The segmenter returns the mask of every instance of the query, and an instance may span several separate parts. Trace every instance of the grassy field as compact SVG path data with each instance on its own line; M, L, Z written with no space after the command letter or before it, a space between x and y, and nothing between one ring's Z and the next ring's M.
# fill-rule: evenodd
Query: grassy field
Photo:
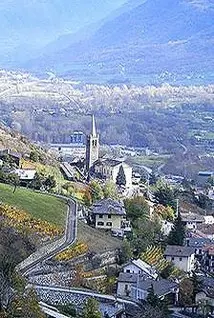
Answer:
M91 252L100 253L104 253L108 251L112 251L116 249L119 249L122 245L122 240L113 237L112 238L110 234L107 234L104 232L91 227L84 223L80 221L79 220L78 227L77 237L79 241L84 242L88 245L89 249Z
M171 157L168 155L163 155L155 156L153 155L149 156L145 156L144 155L140 156L130 157L128 161L129 161L129 163L135 166L145 166L152 169L152 168L156 168L163 164L167 162L167 160Z
M13 191L13 187L9 185L0 183L0 201L24 210L28 212L33 216L40 219L45 220L57 225L64 225L65 220L67 211L67 207L65 202L52 196L47 195L38 193L26 188L18 187L14 194Z

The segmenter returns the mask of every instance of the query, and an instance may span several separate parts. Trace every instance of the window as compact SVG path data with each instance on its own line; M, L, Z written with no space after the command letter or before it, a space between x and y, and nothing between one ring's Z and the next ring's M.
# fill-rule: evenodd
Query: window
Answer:
M103 215L101 214L100 213L99 218L103 218Z
M104 222L98 222L97 225L100 226L104 226Z
M174 259L174 257L171 257L171 261L175 260Z
M182 261L182 257L181 258L180 256L179 261Z
M111 219L111 215L108 215L108 219Z
M130 273L130 269L128 269L127 268L126 273Z
M107 221L106 226L112 226L112 222L108 222Z

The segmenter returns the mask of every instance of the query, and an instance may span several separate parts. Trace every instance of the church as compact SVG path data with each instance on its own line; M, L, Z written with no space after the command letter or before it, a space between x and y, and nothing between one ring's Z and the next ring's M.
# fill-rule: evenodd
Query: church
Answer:
M92 117L91 130L90 134L86 137L86 171L89 176L93 176L94 178L98 178L107 181L112 181L117 184L118 176L119 173L122 169L125 181L125 187L130 188L132 185L132 167L131 167L123 161L118 160L111 158L99 158L99 134L97 133L95 120L94 115Z

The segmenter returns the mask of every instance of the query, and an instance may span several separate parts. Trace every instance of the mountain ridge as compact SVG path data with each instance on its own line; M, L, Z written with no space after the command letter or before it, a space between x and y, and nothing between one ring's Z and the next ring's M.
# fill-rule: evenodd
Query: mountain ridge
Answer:
M102 76L108 80L116 76L133 79L141 73L146 74L152 74L164 72L183 72L187 74L207 71L211 72L214 65L212 50L214 39L214 12L212 3L208 0L173 0L146 0L136 7L127 10L120 15L108 20L96 31L88 38L77 43L74 43L63 50L53 53L35 61L42 68L46 68L51 67L61 74L77 78L81 74L85 79L90 81L90 78Z

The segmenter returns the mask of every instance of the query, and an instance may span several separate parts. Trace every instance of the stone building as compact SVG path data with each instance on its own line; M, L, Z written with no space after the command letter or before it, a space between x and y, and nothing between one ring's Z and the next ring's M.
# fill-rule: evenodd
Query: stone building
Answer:
M117 181L117 177L120 169L122 166L126 181L126 185L125 185L127 188L132 187L132 167L131 167L127 164L125 162L113 159L99 159L94 165L94 172L97 177L103 179L113 181L115 184Z

